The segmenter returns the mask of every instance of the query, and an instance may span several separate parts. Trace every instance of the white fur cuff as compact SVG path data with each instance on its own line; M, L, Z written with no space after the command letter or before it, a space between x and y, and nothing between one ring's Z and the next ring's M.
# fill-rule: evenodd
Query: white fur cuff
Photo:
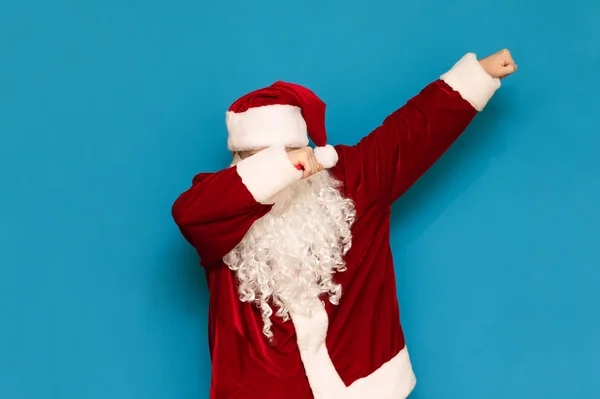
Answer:
M297 170L294 165L292 165L284 148L279 146L277 147L270 147L256 154L241 161L237 165L237 173L241 177L242 181L257 202L266 204L270 198L292 183L299 180L302 176L302 171Z
M448 71L439 78L446 82L450 87L456 91L478 111L482 111L496 91L500 88L501 84L499 79L490 76L481 65L474 53L468 53L462 58Z

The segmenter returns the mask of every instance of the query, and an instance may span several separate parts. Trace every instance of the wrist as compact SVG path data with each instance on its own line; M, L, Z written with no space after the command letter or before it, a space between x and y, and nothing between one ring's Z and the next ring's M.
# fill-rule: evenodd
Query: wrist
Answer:
M485 59L480 59L482 60L478 60L479 63L483 69L490 77L495 78L491 72L490 72L488 63L487 63Z

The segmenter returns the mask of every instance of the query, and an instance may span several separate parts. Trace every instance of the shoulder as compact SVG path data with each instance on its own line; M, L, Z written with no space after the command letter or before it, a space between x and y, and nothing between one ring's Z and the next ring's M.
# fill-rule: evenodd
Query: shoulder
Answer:
M354 169L359 167L359 163L358 154L355 146L344 145L340 144L335 146L336 151L338 155L338 163L329 171L337 178L343 181L351 178L353 173L357 173Z
M361 175L361 161L356 149L355 146L343 145L337 145L335 148L338 154L338 162L332 169L328 170L335 179L342 183L341 190L345 196L349 197L356 201L356 200L360 199Z
M216 174L213 172L202 172L193 176L192 181L192 185L195 185L203 182L204 181L208 180Z

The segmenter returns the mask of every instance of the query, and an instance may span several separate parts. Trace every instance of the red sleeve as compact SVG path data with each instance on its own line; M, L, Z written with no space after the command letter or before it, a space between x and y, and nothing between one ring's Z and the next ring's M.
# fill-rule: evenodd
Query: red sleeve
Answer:
M219 261L239 243L255 221L270 211L271 207L270 198L279 191L291 183L300 179L302 175L290 162L283 148L272 147L238 163L238 165L216 173L196 175L191 187L180 195L172 206L172 215L183 236L197 251L204 267Z
M347 175L355 176L356 181L351 183L369 200L382 202L387 206L398 198L420 178L463 132L478 112L482 110L500 85L500 81L488 75L478 62L475 54L468 53L439 79L425 87L422 91L385 119L382 125L377 128L353 147L340 147L341 157L346 165Z

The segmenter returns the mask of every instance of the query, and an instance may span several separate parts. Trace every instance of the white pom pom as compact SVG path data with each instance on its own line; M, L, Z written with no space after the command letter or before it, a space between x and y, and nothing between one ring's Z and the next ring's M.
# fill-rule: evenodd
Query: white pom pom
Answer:
M336 150L332 145L327 145L323 147L316 147L314 150L314 154L316 158L322 166L326 169L331 168L337 164L338 160L338 155Z

